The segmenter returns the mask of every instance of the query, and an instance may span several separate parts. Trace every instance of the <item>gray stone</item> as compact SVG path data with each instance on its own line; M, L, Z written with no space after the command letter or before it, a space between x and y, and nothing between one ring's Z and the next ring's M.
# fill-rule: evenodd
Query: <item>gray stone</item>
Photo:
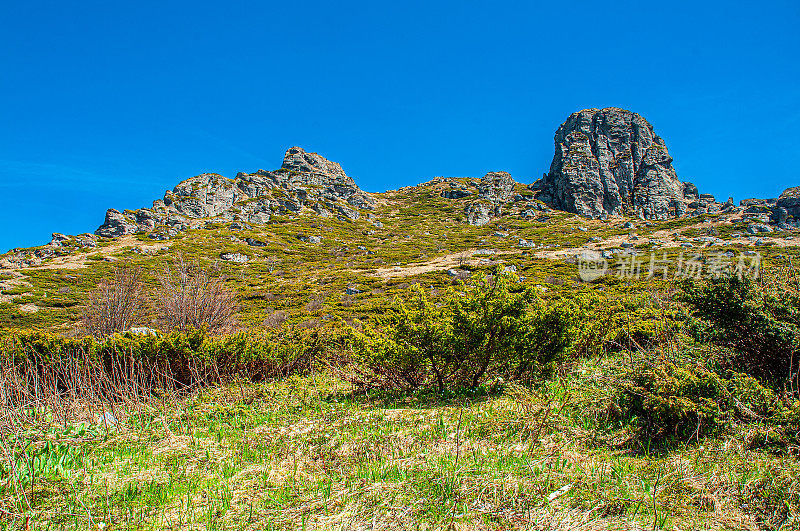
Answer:
M491 221L490 215L492 211L489 206L483 203L471 203L465 206L465 211L467 222L471 225L479 227L485 225Z
M506 172L490 172L483 177L478 185L478 193L480 198L494 203L505 202L509 201L512 197L515 185L514 181L510 174Z
M688 202L696 198L696 189L678 180L664 141L655 133L652 126L640 115L618 108L584 110L572 114L555 134L555 154L548 174L534 184L533 188L540 191L538 198L550 203L555 208L594 218L603 218L609 215L627 215L650 219L665 219L686 214Z
M275 214L294 216L309 208L321 216L330 217L334 211L340 219L355 220L361 216L360 210L372 210L375 200L356 185L354 180L345 174L340 165L314 153L309 153L298 147L287 149L281 168L273 172L262 170L249 174L241 172L231 179L212 173L206 173L184 180L160 199L153 202L153 209L140 209L129 215L110 210L105 222L95 234L112 237L139 232L150 232L160 225L170 225L180 231L188 226L187 220L209 218L223 222L232 220L244 227L243 221L254 223L268 223Z
M441 193L441 196L448 199L462 199L470 196L474 194L466 190L462 189L452 189L450 190L446 190Z
M749 225L746 229L748 233L752 234L765 233L773 232L773 229L769 225L758 223Z
M117 237L129 234L137 233L138 227L134 220L126 217L125 215L114 209L109 209L106 213L104 224L99 227L95 232L96 235L104 237Z
M775 206L780 208L785 209L787 215L797 218L800 218L800 187L793 187L785 190L776 201Z
M246 263L250 260L248 256L240 253L223 253L219 255L222 260L229 261L237 263Z

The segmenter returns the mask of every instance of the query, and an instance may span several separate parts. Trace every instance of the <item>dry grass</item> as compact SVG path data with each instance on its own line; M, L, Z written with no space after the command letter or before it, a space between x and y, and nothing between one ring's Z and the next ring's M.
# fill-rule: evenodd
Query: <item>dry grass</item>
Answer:
M321 374L258 385L239 383L207 389L186 397L153 398L119 415L124 420L112 430L97 430L92 438L67 441L82 451L80 462L24 491L30 504L7 489L0 499L0 525L18 526L27 517L38 526L70 529L105 523L109 529L475 529L585 530L616 529L767 529L780 527L778 520L770 520L770 510L785 501L796 512L798 462L793 458L753 450L736 434L660 453L635 454L618 445L601 442L595 432L609 428L584 424L574 412L581 404L559 385L534 391L514 387L503 395L445 401L430 397L355 396L345 383Z

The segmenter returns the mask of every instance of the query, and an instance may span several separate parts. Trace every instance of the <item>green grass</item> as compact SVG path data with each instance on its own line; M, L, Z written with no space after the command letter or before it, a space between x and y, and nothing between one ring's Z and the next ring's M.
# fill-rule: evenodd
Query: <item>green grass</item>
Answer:
M729 433L716 438L649 451L633 449L626 426L609 423L586 406L597 401L589 376L602 368L602 359L575 368L572 375L531 392L514 386L502 394L444 399L433 395L358 394L336 378L322 373L263 384L237 384L204 390L183 398L150 402L127 413L118 429L106 433L102 425L91 425L78 436L61 428L27 435L29 443L50 463L35 483L25 488L27 501L4 480L0 489L0 528L15 529L26 515L37 529L86 529L103 522L109 529L359 529L391 527L407 529L469 529L552 528L623 529L638 525L648 529L726 529L773 528L786 513L797 515L800 508L798 477L800 465L795 457L754 449L746 433ZM551 501L547 499L562 488L566 491Z

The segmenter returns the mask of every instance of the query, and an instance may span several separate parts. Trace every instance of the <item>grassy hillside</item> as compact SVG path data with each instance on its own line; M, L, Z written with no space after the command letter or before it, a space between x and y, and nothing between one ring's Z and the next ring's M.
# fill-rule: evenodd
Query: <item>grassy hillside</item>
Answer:
M748 235L749 217L719 215L655 222L622 219L590 220L544 208L525 216L510 202L501 215L480 228L465 223L464 207L475 198L443 199L448 182L436 181L375 195L377 209L353 222L301 212L297 218L275 216L267 225L206 221L161 242L143 235L97 240L93 248L70 238L60 245L13 251L0 258L0 529L797 529L800 525L800 400L796 359L800 359L800 285L793 265L799 256L795 230ZM235 323L219 330L167 330L157 299L165 298L164 271L180 257L211 274L238 302ZM141 271L141 296L151 301L134 324L166 330L156 335L124 333L88 338L84 318L98 312L96 289L122 269ZM588 250L607 251L608 274L586 282L581 279L578 256ZM736 266L758 267L758 280L736 282ZM244 264L221 259L225 252L245 255ZM703 270L694 281L683 278L691 265Z

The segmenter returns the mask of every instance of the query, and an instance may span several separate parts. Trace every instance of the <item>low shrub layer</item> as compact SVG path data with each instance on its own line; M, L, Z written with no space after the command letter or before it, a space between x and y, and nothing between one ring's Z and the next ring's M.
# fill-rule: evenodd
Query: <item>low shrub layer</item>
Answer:
M24 405L52 396L89 397L100 399L113 399L124 395L149 393L158 390L180 389L204 383L216 383L238 376L257 381L307 370L316 358L338 341L342 334L325 328L311 330L295 329L275 331L241 332L223 336L212 336L201 330L160 334L116 334L100 339L89 337L73 339L38 331L12 333L0 339L0 404L10 408Z

